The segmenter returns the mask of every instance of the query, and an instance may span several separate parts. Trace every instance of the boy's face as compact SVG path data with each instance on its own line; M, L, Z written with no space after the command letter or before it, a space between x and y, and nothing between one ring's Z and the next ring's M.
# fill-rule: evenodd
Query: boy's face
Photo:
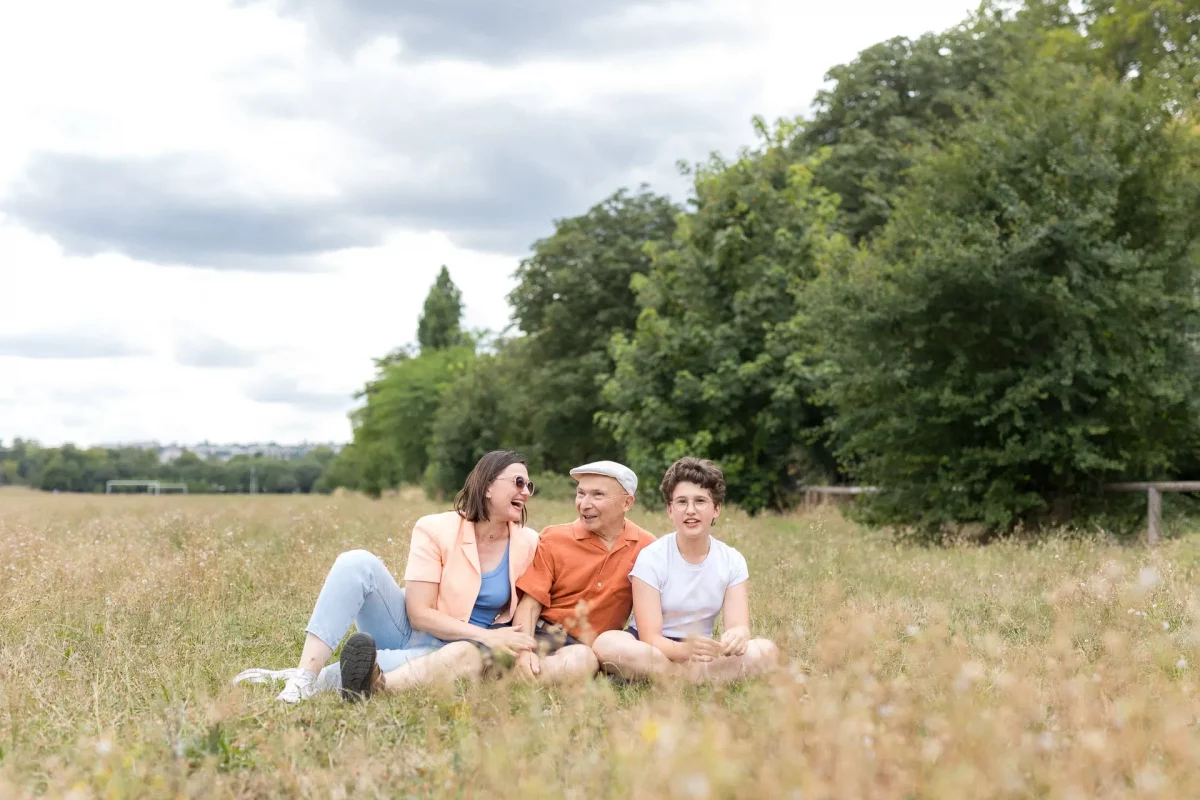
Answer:
M678 534L688 538L698 538L708 535L713 522L720 514L721 508L714 503L710 492L698 485L690 482L681 482L675 486L668 508L669 517L675 525Z

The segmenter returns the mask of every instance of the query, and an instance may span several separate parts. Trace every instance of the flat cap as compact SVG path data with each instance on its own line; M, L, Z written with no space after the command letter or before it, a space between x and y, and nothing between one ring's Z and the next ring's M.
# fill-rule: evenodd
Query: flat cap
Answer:
M589 475L602 475L616 479L625 490L631 495L635 495L638 484L638 478L632 470L622 464L612 461L598 461L574 468L570 472L570 476Z

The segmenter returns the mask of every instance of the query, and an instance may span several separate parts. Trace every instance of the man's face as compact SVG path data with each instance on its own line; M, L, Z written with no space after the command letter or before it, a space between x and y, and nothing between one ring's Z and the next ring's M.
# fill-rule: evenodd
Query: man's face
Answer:
M633 504L633 499L616 479L607 476L593 475L580 475L575 500L577 512L585 528L592 532L607 529L618 524L622 524L626 513Z

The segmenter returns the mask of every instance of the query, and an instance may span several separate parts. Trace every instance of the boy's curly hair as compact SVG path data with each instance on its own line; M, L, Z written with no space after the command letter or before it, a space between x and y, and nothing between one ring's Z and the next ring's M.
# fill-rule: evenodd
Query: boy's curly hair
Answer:
M668 468L659 487L666 503L670 504L674 490L679 483L690 482L700 486L711 493L714 504L723 505L725 500L726 484L722 470L711 460L692 457L685 457L678 460Z

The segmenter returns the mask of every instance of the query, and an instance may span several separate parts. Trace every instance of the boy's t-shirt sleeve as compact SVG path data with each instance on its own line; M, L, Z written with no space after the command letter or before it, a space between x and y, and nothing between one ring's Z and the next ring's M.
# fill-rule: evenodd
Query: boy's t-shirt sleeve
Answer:
M631 581L636 577L661 592L665 585L665 563L658 555L655 547L649 546L641 550L629 575Z
M731 547L729 549L729 562L730 574L728 586L735 586L749 579L747 563L743 555L735 549Z

